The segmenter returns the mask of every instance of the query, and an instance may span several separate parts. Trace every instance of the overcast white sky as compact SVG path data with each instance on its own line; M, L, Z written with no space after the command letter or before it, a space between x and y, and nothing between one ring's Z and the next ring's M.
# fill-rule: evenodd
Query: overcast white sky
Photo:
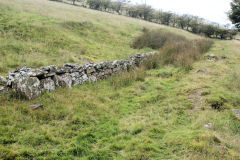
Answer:
M216 22L223 25L228 23L232 23L228 20L226 13L230 10L230 2L233 0L146 0L147 4L151 5L154 8L162 9L164 11L171 11L180 14L187 14L196 15L198 16L206 19L213 22ZM132 0L132 2L137 3L143 3L146 1L144 0Z

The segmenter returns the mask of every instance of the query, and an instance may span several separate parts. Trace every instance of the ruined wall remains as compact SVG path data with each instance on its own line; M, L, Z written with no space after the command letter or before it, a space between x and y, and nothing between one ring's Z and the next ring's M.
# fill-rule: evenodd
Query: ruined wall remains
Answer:
M103 62L95 64L93 63L89 63L81 66L74 64L66 64L61 67L58 67L54 65L41 67L42 68L35 68L37 69L25 67L18 69L8 73L7 79L0 76L0 92L6 92L10 90L20 97L30 100L35 98L42 93L46 91L53 91L57 88L62 87L66 87L71 88L72 86L82 84L86 82L95 82L104 79L108 77L128 70L129 69L133 69L139 64L143 62L147 57L152 56L156 54L154 51L150 53L142 54L138 54L131 56L129 60L118 60L110 62Z

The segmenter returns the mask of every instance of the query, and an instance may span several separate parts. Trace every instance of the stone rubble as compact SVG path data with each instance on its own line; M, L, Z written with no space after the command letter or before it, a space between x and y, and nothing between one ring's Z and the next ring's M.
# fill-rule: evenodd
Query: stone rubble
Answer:
M8 74L7 78L0 77L0 91L1 93L1 86L4 91L6 87L7 88L13 91L17 96L30 100L35 98L45 91L53 91L57 88L64 87L70 88L75 85L82 84L86 82L95 82L106 78L111 76L128 70L133 69L144 61L148 57L157 54L154 52L143 54L138 54L131 56L129 60L117 60L110 62L103 62L95 64L94 63L90 63L80 66L76 64L64 64L61 68L54 65L46 66L39 68L32 68L24 67L17 69L13 71Z

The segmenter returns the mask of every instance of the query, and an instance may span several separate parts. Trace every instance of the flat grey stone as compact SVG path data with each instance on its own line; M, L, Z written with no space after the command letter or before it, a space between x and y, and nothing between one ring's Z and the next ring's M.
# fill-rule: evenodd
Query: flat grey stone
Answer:
M211 124L213 123L208 123L204 124L204 127L208 129L211 129L213 125Z
M213 59L217 60L218 58L219 57L214 54L210 54L206 56L208 57L206 58Z
M34 105L30 105L29 108L33 109L31 110L43 109L44 106L41 104L32 104Z

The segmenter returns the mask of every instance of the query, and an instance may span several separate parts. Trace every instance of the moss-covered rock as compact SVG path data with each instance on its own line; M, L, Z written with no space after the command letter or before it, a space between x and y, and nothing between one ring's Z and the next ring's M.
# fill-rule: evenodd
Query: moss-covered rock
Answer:
M16 78L12 84L12 87L15 92L17 96L19 96L23 98L30 99L28 100L36 98L42 91L39 79L35 77L23 77L18 79L17 80Z

